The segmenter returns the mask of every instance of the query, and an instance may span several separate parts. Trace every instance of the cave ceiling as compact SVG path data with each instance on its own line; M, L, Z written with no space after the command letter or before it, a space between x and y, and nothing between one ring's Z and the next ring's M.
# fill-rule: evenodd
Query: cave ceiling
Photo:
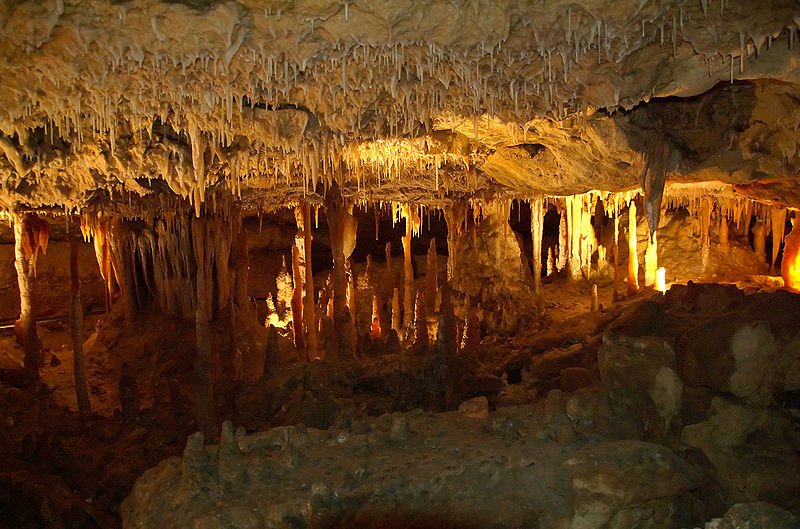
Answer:
M0 208L84 208L99 200L127 200L173 192L199 207L217 190L231 191L249 208L268 209L317 195L334 181L353 199L443 203L456 197L563 195L591 190L620 191L638 187L640 176L658 157L670 183L718 181L749 197L799 207L800 135L800 2L796 0L624 0L545 0L273 1L5 1L0 4Z

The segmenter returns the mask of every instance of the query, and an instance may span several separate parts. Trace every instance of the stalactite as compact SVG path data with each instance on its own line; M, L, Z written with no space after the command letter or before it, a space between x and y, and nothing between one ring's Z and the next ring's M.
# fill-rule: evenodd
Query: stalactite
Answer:
M628 217L628 265L627 284L629 292L637 292L639 288L638 279L638 270L639 266L638 262L637 245L637 234L636 230L637 222L636 218L637 212L636 204L632 199L629 204Z
M656 281L656 272L658 268L657 230L654 230L648 240L648 244L645 253L645 275L644 282L645 286L650 287L654 286Z
M457 241L462 232L462 220L466 215L467 206L461 203L455 203L444 208L444 215L447 228L447 248L448 252L447 271L447 280L452 282L455 268L457 265Z
M73 375L78 409L81 416L88 416L92 411L88 394L85 363L83 348L83 310L80 293L80 273L78 263L78 239L73 236L70 240L70 274L71 278L70 301L70 329L73 352Z
M305 351L305 344L303 324L303 311L302 294L303 290L302 281L302 277L300 269L300 250L296 244L292 246L292 270L293 288L291 301L292 324L294 347L301 351Z
M787 214L787 210L784 208L773 206L770 209L772 229L772 252L770 264L770 273L775 273L775 265L780 251L781 245L784 239Z
M542 249L543 227L543 210L544 208L543 199L540 195L531 200L530 206L531 210L531 226L532 248L533 278L533 293L537 300L537 305L541 305L542 291L541 285L542 267Z
M729 222L728 217L724 214L720 214L719 235L719 244L720 250L724 253L730 253L729 230Z
M438 271L436 245L436 241L433 237L430 242L426 260L426 281L425 296L426 310L432 313L437 311L436 302L438 291Z
M713 210L713 205L712 198L708 196L704 196L701 200L700 211L700 226L701 248L701 257L703 270L705 271L708 265L710 252L710 237L711 217Z
M30 226L31 216L26 214L16 216L14 220L15 252L15 262L20 298L20 317L18 321L21 328L22 343L24 350L24 367L26 375L35 380L39 379L39 372L41 360L41 348L36 326L37 310L37 303L34 285L35 270L33 256L38 250L38 243L30 244L33 239Z
M109 254L113 273L120 290L120 296L125 312L126 318L129 323L133 322L136 318L138 310L137 290L135 286L133 272L133 258L128 243L130 233L128 228L121 219L113 218L111 222L109 235L107 239Z
M306 355L306 360L311 360L317 358L319 353L317 334L317 327L315 305L315 292L312 265L312 238L310 218L310 206L307 202L301 206L304 231L305 292L304 301L304 312L307 350Z

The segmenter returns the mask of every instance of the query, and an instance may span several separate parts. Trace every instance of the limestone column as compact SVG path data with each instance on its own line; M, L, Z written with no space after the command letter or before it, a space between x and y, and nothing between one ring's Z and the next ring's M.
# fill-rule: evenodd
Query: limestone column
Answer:
M542 264L542 248L543 226L543 198L539 196L531 200L531 225L532 247L533 277L533 293L537 300L542 297L541 286Z
M214 363L212 345L211 318L212 312L212 271L214 259L213 244L209 244L213 239L213 232L210 228L208 219L202 218L192 220L193 245L196 263L196 302L195 315L196 337L196 352L194 367L196 379L197 415L198 428L204 435L207 442L213 442L217 435L215 406L214 401L215 386Z
M629 250L628 261L628 268L627 283L629 292L637 292L639 288L638 279L638 266L639 268L637 249L637 235L636 230L637 220L636 222L637 208L635 202L631 200L628 213L628 246Z
M411 248L413 229L413 223L409 206L404 206L405 218L405 233L402 239L404 251L404 266L403 305L404 317L403 319L405 328L410 328L413 322L414 309L413 302L413 269Z
M307 202L301 206L304 231L304 254L305 290L303 315L305 320L306 340L307 349L306 356L306 360L311 360L318 357L318 353L317 328L315 310L315 294L312 265L312 240L310 216L310 206Z
M40 344L36 327L37 309L37 303L34 290L35 266L34 256L38 246L38 242L30 243L34 237L30 225L32 218L28 213L16 217L14 221L15 251L15 265L20 296L20 318L22 343L24 350L24 364L25 374L38 381L41 358Z
M305 345L303 323L302 282L303 284L300 266L300 248L295 244L292 248L292 270L293 288L291 301L292 323L294 345L297 350L304 351Z
M73 372L77 404L80 415L87 416L92 412L88 395L85 364L83 348L83 309L80 294L80 276L78 262L78 239L72 235L70 239L70 268L71 278L70 301L70 327L73 350Z

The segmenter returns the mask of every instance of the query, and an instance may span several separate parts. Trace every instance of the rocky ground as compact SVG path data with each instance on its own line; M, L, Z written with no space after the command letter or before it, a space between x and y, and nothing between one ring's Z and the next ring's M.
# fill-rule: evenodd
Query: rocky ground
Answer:
M800 361L798 295L783 292L746 295L734 286L692 285L674 287L667 295L635 303L600 329L599 340L586 343L581 348L597 346L596 355L569 353L569 347L535 356L522 369L522 384L538 382L537 369L544 357L565 356L558 378L564 389L553 389L529 404L492 410L486 397L466 401L454 413L434 414L420 410L369 417L342 417L325 430L301 425L276 428L252 435L226 424L219 445L204 447L200 436L190 436L182 457L169 458L143 475L122 507L124 527L137 528L185 525L199 527L560 527L582 528L623 527L697 527L708 521L708 527L797 527L800 492Z

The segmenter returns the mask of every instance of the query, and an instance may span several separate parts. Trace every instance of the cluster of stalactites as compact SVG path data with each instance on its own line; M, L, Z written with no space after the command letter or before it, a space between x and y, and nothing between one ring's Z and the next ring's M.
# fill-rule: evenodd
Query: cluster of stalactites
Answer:
M101 274L105 283L107 307L120 298L129 317L134 317L138 311L153 304L162 313L193 320L197 304L196 273L204 266L212 266L216 297L210 306L215 313L223 311L231 301L235 291L234 281L245 279L235 277L236 260L241 258L241 217L237 209L230 204L215 213L209 208L203 211L200 218L192 218L186 203L176 202L177 209L165 209L150 215L148 219L130 219L107 212L84 210L81 215L81 230L86 241L92 239ZM211 290L205 294L211 297Z
M771 19L772 29L728 34L728 20L738 12L711 9L705 0L700 4L646 5L637 14L641 24L620 24L575 4L554 18L536 8L516 14L522 21L510 29L515 35L492 34L444 45L424 34L422 40L382 37L357 38L361 25L374 22L366 10L353 6L352 21L347 17L348 1L326 21L267 10L243 14L227 5L215 7L232 25L216 44L203 47L177 42L164 46L172 36L162 27L171 9L153 13L149 26L158 44L144 49L125 22L128 7L95 6L96 23L107 29L87 45L96 60L87 61L51 50L58 44L44 41L24 44L41 55L54 54L45 73L36 66L18 69L17 94L5 106L11 117L0 143L16 173L43 172L50 162L114 176L123 181L147 175L165 179L173 191L192 202L197 216L210 188L218 185L240 194L243 181L259 178L258 186L273 187L283 183L314 190L317 183L346 175L359 185L404 177L414 172L436 173L448 163L467 167L470 157L445 151L428 136L420 142L390 139L425 134L441 115L451 114L463 121L485 115L523 124L533 116L548 115L556 120L581 112L589 106L615 107L636 105L643 94L621 94L620 85L602 96L603 101L583 101L573 87L584 82L585 70L620 63L634 50L650 46L705 54L710 76L730 67L731 80L777 36L793 44L796 22L784 29ZM35 128L44 128L46 136L64 138L65 160L45 159L27 143ZM722 53L686 43L698 37L698 27L731 44ZM80 162L87 142L98 143L102 161ZM61 27L80 26L79 11L62 15ZM547 26L536 23L545 14ZM160 133L167 126L174 134Z

